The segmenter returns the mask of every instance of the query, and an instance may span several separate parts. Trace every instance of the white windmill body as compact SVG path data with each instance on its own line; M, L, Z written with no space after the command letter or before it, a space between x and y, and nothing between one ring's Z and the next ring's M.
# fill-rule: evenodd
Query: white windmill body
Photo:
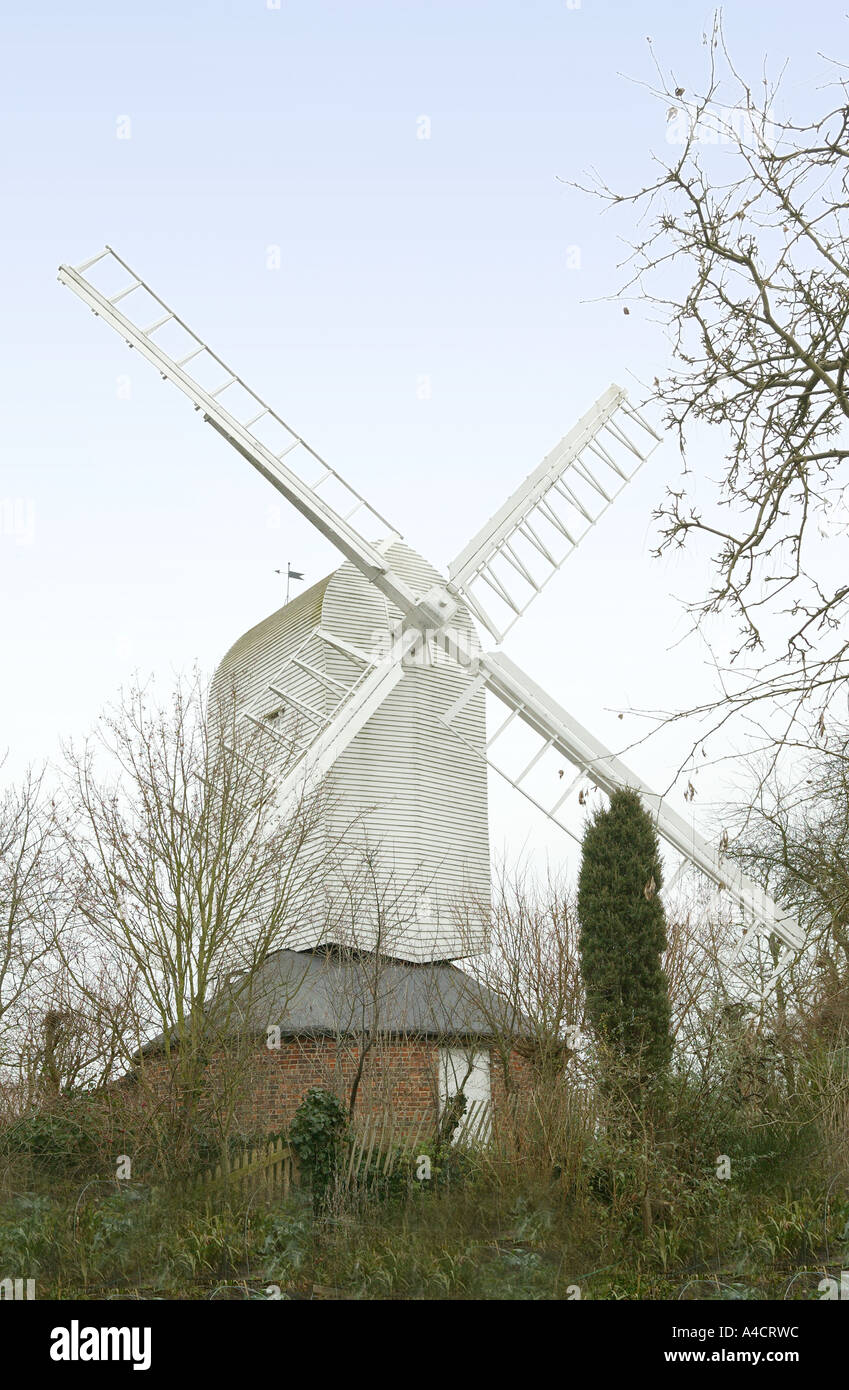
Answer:
M469 612L460 608L453 619L459 650L423 640L405 660L403 677L341 752L327 774L326 844L336 847L321 876L327 900L315 902L293 926L286 945L297 950L326 943L336 936L365 950L380 945L391 956L415 961L455 959L472 953L482 946L482 913L463 913L463 907L490 901L490 875L484 693L479 690L462 711L462 743L443 718L469 686L469 666L480 650ZM364 663L353 654L388 655L402 615L349 561L242 636L224 657L213 681L212 698L234 689L238 711L249 710L273 729L295 713L307 738L317 715L329 720L341 695L361 673ZM393 903L393 921L376 923L366 894L355 922L334 916L332 904L343 900L345 883L357 875L364 850L370 853L375 874ZM425 591L439 581L439 574L400 541L387 548L387 560L408 583Z
M773 934L783 946L775 976L803 942L800 926L732 863L500 651L481 652L474 624L499 643L652 452L660 439L619 388L612 385L441 574L400 542L398 533L109 248L75 268L61 266L58 277L187 397L204 418L337 548L346 562L330 576L244 635L227 654L216 677L219 690L235 682L241 715L274 737L276 720L287 720L290 755L281 779L281 800L308 778L332 787L341 817L358 819L363 839L398 882L408 884L417 907L389 950L410 961L438 961L465 956L478 945L456 926L456 904L488 896L487 768L493 766L546 816L572 834L564 813L579 783L588 781L607 794L622 786L636 787L653 813L658 833L685 869L694 868L725 895L746 927ZM510 772L496 757L500 737L511 724L531 740L530 757ZM316 944L327 925L308 913L300 926L305 946ZM505 718L493 733L485 730L484 697L502 704ZM556 780L539 782L539 770L554 756L560 764ZM576 775L563 778L565 763Z

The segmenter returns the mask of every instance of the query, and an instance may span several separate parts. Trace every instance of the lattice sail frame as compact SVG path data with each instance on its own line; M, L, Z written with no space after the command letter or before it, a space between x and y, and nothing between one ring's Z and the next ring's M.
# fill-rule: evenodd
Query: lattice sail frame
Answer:
M458 595L499 643L633 478L661 441L647 420L629 404L625 390L613 384L449 565L449 588Z
M565 808L584 778L608 795L617 788L633 787L654 815L659 836L681 856L682 862L694 867L735 904L745 922L751 921L759 932L775 935L786 950L776 974L805 942L798 924L790 914L784 913L763 889L723 856L638 776L565 711L503 653L490 653L479 658L476 673L464 692L443 718L448 727L453 727L465 703L484 688L507 708L506 717L487 741L484 758L494 770L564 832L581 841L564 819ZM531 756L516 773L508 771L496 756L496 745L517 718L537 740ZM531 783L534 770L551 749L577 769L574 777L549 798L543 798Z
M174 383L213 426L350 560L405 613L415 608L416 597L387 563L384 554L351 524L355 516L382 536L399 537L400 533L378 512L256 392L214 352L112 249L108 247L77 267L60 266L57 277L159 370L163 378ZM83 275L97 265L102 279L118 271L131 279L111 296ZM127 300L133 296L133 318L125 312ZM154 315L145 328L140 321ZM166 348L164 334L171 333Z

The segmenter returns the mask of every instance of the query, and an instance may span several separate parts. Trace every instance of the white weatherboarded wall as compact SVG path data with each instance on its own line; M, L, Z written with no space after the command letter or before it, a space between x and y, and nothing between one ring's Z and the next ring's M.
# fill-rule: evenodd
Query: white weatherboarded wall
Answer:
M421 647L405 670L403 679L339 758L330 775L325 862L322 873L326 901L306 904L288 946L305 947L333 939L410 960L451 959L474 953L483 943L457 927L459 905L490 902L490 873L486 768L483 760L442 724L438 716L453 704L472 678L473 669L440 649L425 652ZM279 727L293 713L269 687L283 689L306 707L329 714L339 685L347 685L358 672L357 663L317 634L320 630L367 652L385 650L399 615L353 565L348 563L245 634L222 660L212 691L236 682L240 702L273 717L268 727ZM400 541L387 552L394 569L422 594L439 581L439 575ZM486 740L483 693L468 702L457 722L465 739L481 753ZM454 623L471 660L479 648L470 617L462 611Z

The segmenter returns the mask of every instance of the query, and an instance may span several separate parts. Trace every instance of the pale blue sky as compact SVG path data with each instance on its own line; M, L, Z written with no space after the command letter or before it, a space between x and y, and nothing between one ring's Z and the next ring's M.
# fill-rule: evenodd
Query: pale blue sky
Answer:
M625 77L652 78L646 37L689 90L701 72L711 5L552 0L413 3L235 0L230 3L62 4L49 0L2 17L2 448L0 502L18 503L26 534L0 533L3 632L0 737L15 767L55 752L59 735L82 732L130 672L211 668L238 634L279 602L275 569L289 559L313 581L335 564L334 554L167 386L55 280L59 262L78 263L108 242L430 559L444 565L610 381L653 376L665 347L639 313L588 301L616 287L617 233L625 229L564 183L595 165L614 182L649 172L649 148L664 146L664 110ZM669 442L510 637L506 650L598 735L620 746L628 737L610 709L688 702L710 693L696 652L669 647L684 630L673 599L704 579L698 562L652 562L650 512L679 465ZM827 70L817 52L840 55L845 24L834 4L734 0L725 6L727 38L741 67L758 71L765 49L776 66L790 57L786 96L804 107ZM633 758L641 774L663 785L682 743L668 738ZM494 840L527 832L513 805L496 800ZM281 269L267 269L267 247L280 246ZM416 139L420 116L430 118L431 139ZM416 395L421 375L430 376L431 399ZM120 398L117 380L128 373L132 397ZM709 440L698 463L711 472Z

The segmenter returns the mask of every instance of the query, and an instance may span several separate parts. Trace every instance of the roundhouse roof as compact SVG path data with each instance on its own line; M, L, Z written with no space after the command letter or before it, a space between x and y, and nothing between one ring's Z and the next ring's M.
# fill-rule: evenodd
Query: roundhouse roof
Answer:
M278 1026L281 1036L337 1036L370 1030L386 1034L460 1040L489 1037L508 1026L507 1009L494 993L449 962L410 962L321 948L302 951L283 949L271 955L261 967L244 999L226 998L229 986L225 985L217 996L228 1013L224 1033L265 1035L269 1027ZM531 1026L519 1017L509 1022L509 1031L517 1036L528 1036ZM146 1053L162 1048L162 1034L144 1047Z

